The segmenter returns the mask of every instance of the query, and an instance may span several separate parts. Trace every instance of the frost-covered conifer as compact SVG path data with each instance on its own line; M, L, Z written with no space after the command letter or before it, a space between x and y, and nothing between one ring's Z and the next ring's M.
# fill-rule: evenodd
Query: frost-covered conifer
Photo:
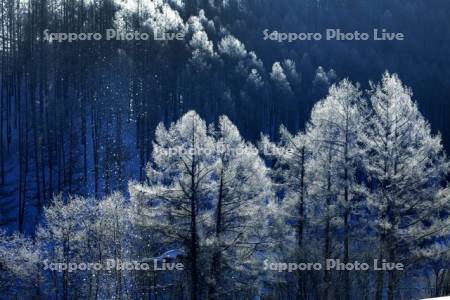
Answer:
M373 84L370 93L370 108L369 113L366 117L366 127L361 139L365 147L366 157L365 165L371 180L372 191L369 195L370 203L377 215L376 224L380 240L379 253L379 258L388 260L392 262L401 262L406 265L413 262L415 252L422 247L436 242L442 234L448 234L448 222L445 218L448 201L442 201L443 197L437 197L448 171L448 164L440 136L432 134L430 126L419 111L417 105L412 99L412 93L410 89L404 86L396 74L390 74L386 72L379 84ZM399 278L399 272L388 272L388 296L391 300L394 296L394 290ZM383 286L382 275L379 275L377 283L377 294L381 294Z
M315 177L312 191L317 200L324 204L325 209L320 209L321 215L325 217L325 259L332 257L332 236L336 236L336 234L331 235L333 224L343 228L343 262L348 263L350 256L350 236L351 232L350 221L352 210L359 195L359 187L357 175L361 152L358 138L363 122L361 112L363 105L359 88L346 79L331 87L326 98L317 103L313 109L307 131L308 137L312 143L313 153L313 158L310 162L310 169L315 171ZM344 272L345 285L344 292L347 299L351 296L350 275ZM325 277L325 281L330 280ZM327 277L329 273L325 272Z

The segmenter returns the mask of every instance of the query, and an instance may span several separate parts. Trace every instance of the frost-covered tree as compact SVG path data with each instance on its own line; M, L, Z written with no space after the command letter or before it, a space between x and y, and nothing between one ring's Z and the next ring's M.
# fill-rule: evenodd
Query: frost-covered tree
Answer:
M275 163L273 170L273 176L276 183L275 187L278 187L284 194L289 203L287 206L289 212L296 221L290 224L296 226L297 237L299 246L303 244L303 238L305 215L305 199L307 192L306 170L307 162L311 155L311 151L310 146L304 133L300 132L295 135L291 134L284 126L280 126L280 142L277 144L270 142L267 136L263 136L260 145L260 149L264 155L269 158L274 159Z
M206 124L195 112L191 111L167 128L161 123L156 130L153 154L154 166L150 168L148 173L150 185L130 185L131 196L137 201L143 197L147 199L151 225L156 230L168 237L168 243L186 248L189 263L190 285L190 299L198 299L200 282L200 237L204 235L206 214L204 213L211 205L212 182L211 178L214 174L216 166L214 151L214 138L209 135Z
M250 71L250 72L247 79L247 83L252 87L257 90L261 88L264 84L262 78L257 69L253 68Z
M52 263L99 263L106 266L107 260L123 261L129 258L125 243L129 228L128 215L128 207L123 196L119 193L115 193L97 201L93 199L76 196L66 198L61 195L54 198L51 205L44 209L44 218L37 232L37 246L40 251L42 260L48 265ZM51 283L43 286L48 297L60 297L64 298L77 297L93 298L100 297L122 297L124 293L124 275L115 268L109 271L100 269L78 270L70 273L67 269L59 271L50 268L42 270L42 276L46 278L52 278Z
M51 205L45 209L43 213L44 219L41 225L38 229L37 238L39 245L42 250L42 256L50 262L55 262L68 264L81 262L85 260L85 254L90 252L92 248L88 247L90 239L87 234L88 230L92 225L93 219L96 213L91 204L88 200L81 197L70 197L66 199L62 195L58 195L53 200ZM54 277L53 288L56 297L62 297L66 299L76 294L82 290L84 282L74 279L80 274L73 274L64 269L61 273L50 269L48 276ZM84 278L84 275L77 278Z
M130 219L131 226L130 231L130 244L132 245L129 250L131 256L134 260L145 261L160 255L168 250L168 247L179 247L180 243L176 246L177 240L168 236L166 231L159 228L160 222L166 222L157 216L152 206L156 205L141 195L134 194L136 183L131 182L129 188L131 196ZM134 274L132 281L135 287L135 292L138 298L143 297L152 296L163 293L167 283L160 281L156 272L140 271ZM185 287L185 281L183 276L176 285L171 287L177 293ZM178 297L180 294L174 294Z
M228 35L221 39L221 40L218 45L219 53L229 56L236 59L242 59L247 55L247 51L244 46L243 43L233 36L232 35Z
M336 72L332 69L331 69L327 71L321 66L319 66L316 70L314 76L312 84L312 90L313 94L317 97L323 97L327 92L331 85L335 82L336 82L337 77Z
M284 70L280 62L275 62L272 67L272 70L270 74L270 77L273 82L278 89L283 93L287 95L291 95L292 93L292 89Z
M266 221L265 208L271 185L264 162L259 156L258 150L251 144L244 141L235 125L227 117L222 116L219 121L219 125L216 135L216 151L218 162L216 170L214 204L212 233L209 237L212 251L211 266L209 282L209 299L220 299L234 295L242 297L249 297L255 293L256 286L248 286L245 282L256 281L258 273L255 266L257 262L256 252L261 250L261 246L264 242L264 225Z
M96 233L95 238L97 248L96 249L98 256L97 261L105 261L105 259L120 261L127 261L130 257L129 253L132 247L128 243L128 237L130 228L129 215L129 209L124 197L121 193L116 192L100 200L96 206L98 213L98 217L94 222ZM125 294L127 286L126 276L130 277L131 273L124 274L122 270L115 268L110 272L106 272L103 274L103 281L102 286L108 297L119 298ZM94 278L100 276L100 274L96 274ZM136 258L132 257L133 261Z
M331 258L330 233L331 218L333 217L343 223L343 262L348 264L350 256L350 219L352 210L359 195L359 186L357 180L357 172L359 164L361 151L358 138L363 122L361 115L361 93L358 87L346 79L337 84L332 86L327 97L316 104L313 109L307 133L314 149L313 159L310 168L316 170L318 176L314 182L316 197L326 198L325 213L325 232L325 259ZM350 274L345 271L344 278L344 285L345 298L349 299L351 295Z
M283 236L284 242L293 241L292 249L294 253L288 253L288 256L292 256L299 261L304 261L306 258L306 247L305 242L307 218L307 202L307 193L310 173L307 169L312 150L304 133L300 132L295 135L291 134L284 126L280 126L280 142L277 144L270 142L267 136L263 136L260 143L260 149L265 156L274 160L273 175L274 186L279 194L283 195L280 209L283 217L283 226L292 228L285 231L292 236ZM306 278L301 271L299 275L297 298L302 299L306 294Z
M0 232L0 290L4 296L11 298L30 298L37 297L39 293L40 278L39 274L40 262L40 253L36 245L32 240L27 238L22 235L16 234L10 235L2 230Z
M191 16L187 23L188 32L191 34L191 38L189 42L189 46L192 50L190 61L191 65L197 70L209 70L211 67L211 61L215 59L218 56L214 49L213 41L211 41L208 35L208 28L214 28L214 23L208 20L205 15L203 10L201 10L198 16Z
M448 199L444 197L437 197L449 169L448 162L444 152L440 136L432 134L430 126L419 111L417 105L412 99L412 91L404 86L396 74L390 74L386 72L379 84L373 84L370 93L370 109L366 119L365 131L360 140L365 145L366 157L365 165L369 175L372 191L368 196L372 208L377 214L376 226L379 236L379 259L386 259L391 262L401 262L407 265L413 262L415 252L438 241L442 234L448 238L448 224L447 217ZM399 272L389 271L387 278L387 292L389 300L394 298L395 288L400 276ZM381 297L384 284L382 271L377 277L377 298Z
M301 82L301 75L297 70L295 61L291 59L287 59L282 62L282 66L286 76L293 90L298 89L300 88Z
M154 165L148 168L148 184L130 184L130 191L133 204L140 213L141 218L135 222L142 228L151 228L154 234L158 234L166 247L182 247L186 249L189 266L190 288L190 298L207 296L213 300L228 295L255 295L256 286L250 287L243 283L249 280L256 280L257 270L255 266L258 261L255 252L260 250L263 242L265 218L264 209L270 189L270 183L264 163L259 156L258 150L251 144L243 140L235 125L226 117L221 117L216 131L212 125L208 129L205 122L195 113L190 111L167 129L162 124L157 128L153 154ZM209 288L200 291L201 285Z

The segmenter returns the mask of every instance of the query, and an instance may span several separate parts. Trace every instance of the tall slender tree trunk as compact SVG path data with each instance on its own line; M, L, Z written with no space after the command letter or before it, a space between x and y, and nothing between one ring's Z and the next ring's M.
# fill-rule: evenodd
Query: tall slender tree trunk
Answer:
M299 207L299 213L298 236L298 249L300 262L304 262L305 256L303 244L303 240L305 221L304 205L305 197L305 147L302 147L301 154L301 161L300 184ZM298 288L297 299L301 300L306 298L306 284L305 282L306 278L303 272L299 270L298 279Z
M1 56L1 79L0 86L1 84L0 95L0 184L2 187L5 183L5 172L4 149L4 139L3 135L4 119L4 110L5 106L4 103L5 87L7 87L7 84L5 84L6 69L5 62L6 64L5 45L6 47L5 39L3 37L1 48L2 53ZM0 20L1 28L1 36L5 37L5 28L4 19L6 14L3 12L4 6L4 0L1 1L1 7L2 11L0 11L1 21Z
M197 257L198 256L197 249L197 218L196 211L197 209L196 204L197 198L196 200L195 181L194 177L195 175L195 168L193 162L192 170L194 171L192 174L191 189L191 200L190 198L191 205L190 210L191 208L191 225L190 232L191 230L190 252L191 274L191 300L196 300L198 296L198 280Z
M190 233L190 253L191 275L191 300L198 300L198 287L199 281L197 261L198 255L198 251L197 220L197 184L196 179L197 165L195 153L192 158L191 167L191 183L190 212L191 216ZM192 146L194 150L196 146L195 135L195 125L193 126L192 141Z
M346 123L344 157L345 161L344 178L344 201L345 205L344 214L344 264L349 263L349 233L350 229L349 220L350 212L349 189L349 169L348 165L349 161L348 146L349 141L348 136L348 119ZM350 300L351 294L350 274L349 271L344 271L344 297L346 300Z
M91 123L92 121L92 143L93 149L94 169L94 185L95 197L99 197L99 127L97 107L93 107L92 110ZM95 103L95 99L94 97L94 101Z
M376 274L376 288L375 299L378 300L382 300L383 298L384 275L384 271L378 271ZM378 261L382 261L384 254L385 236L383 232L380 236L379 243L379 250Z
M331 199L332 195L331 194L331 175L330 170L327 175L327 185L326 206L326 210L325 239L325 243L324 260L326 264L326 260L331 258L331 217L330 213ZM324 300L329 300L329 294L331 287L331 276L330 271L325 268L324 275L324 281L325 285L324 294ZM328 158L330 164L331 162L331 148L329 151L329 156Z
M393 300L395 297L396 279L397 281L396 275L396 271L394 270L389 270L388 273L388 288L387 292L388 300ZM388 239L391 241L388 244L388 252L389 262L395 262L395 250L394 248L392 239Z
M220 245L222 222L222 209L224 193L223 175L223 169L222 167L220 178L219 191L217 208L216 219L216 233L215 231L216 244L215 251L213 255L211 266L211 272L209 285L208 298L211 299L219 299L217 293L218 275L219 277L220 268L221 252Z

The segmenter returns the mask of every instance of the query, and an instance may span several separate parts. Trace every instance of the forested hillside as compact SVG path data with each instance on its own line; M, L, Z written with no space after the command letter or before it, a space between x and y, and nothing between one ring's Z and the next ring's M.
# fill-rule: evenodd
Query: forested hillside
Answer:
M2 0L0 7L0 292L7 299L306 299L409 299L450 294L450 281L448 248L450 203L448 150L450 146L450 55L450 3L443 1L253 0ZM347 32L369 32L376 28L405 34L404 41L278 41L264 38L264 32L323 32L330 27ZM105 263L109 260L122 261L181 263L182 270L160 272L119 268L67 271L47 267L51 263ZM325 263L330 258L346 264L357 261L370 263L370 270L280 270L279 263ZM148 40L118 38L57 41L51 33L103 33L110 31L148 33ZM404 270L373 270L373 261L403 264ZM159 39L158 35L169 37L180 33L181 39Z

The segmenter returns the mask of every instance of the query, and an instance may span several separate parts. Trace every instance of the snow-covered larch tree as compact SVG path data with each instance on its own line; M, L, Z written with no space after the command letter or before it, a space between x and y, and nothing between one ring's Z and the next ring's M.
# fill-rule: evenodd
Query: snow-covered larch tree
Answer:
M99 260L114 260L116 263L126 261L129 257L129 245L126 245L130 227L128 205L125 201L125 199L121 193L116 192L99 201L97 205L98 213L98 217L95 221L97 248ZM108 297L119 298L123 296L126 289L126 274L119 268L113 268L112 272L105 272L104 277L105 287L108 288L107 293ZM97 273L95 277L100 275Z
M0 229L0 288L3 293L7 293L16 298L33 298L39 295L40 276L39 271L40 265L40 253L34 242L30 239L18 234L9 235L4 231Z
M122 194L114 193L97 201L93 199L76 196L63 197L59 195L54 198L51 205L44 209L44 218L37 232L36 243L44 263L50 266L54 263L74 264L86 264L94 262L106 265L108 260L123 261L128 258L125 243L129 228L128 221L128 206ZM96 298L101 297L122 297L124 293L124 276L121 271L115 268L107 270L91 268L72 271L66 269L58 270L50 267L42 270L42 276L46 278L52 278L52 285L44 286L43 290L48 297L61 297L65 298L76 297Z
M263 136L260 143L260 149L265 156L274 160L274 164L273 175L276 187L283 190L284 197L288 203L286 203L290 214L292 214L290 224L296 226L297 238L300 249L303 243L304 223L306 217L305 200L307 190L306 173L306 164L311 155L311 150L308 143L307 138L301 131L295 135L291 134L284 126L280 126L280 140L277 144L270 142L267 136Z
M52 204L44 209L43 216L43 220L37 231L37 240L42 253L42 257L50 263L56 262L65 264L82 262L93 259L95 236L89 236L92 231L94 220L97 214L93 201L82 197L72 196L66 198L60 195L53 198ZM67 268L60 272L50 269L44 273L44 276L53 276L52 289L56 297L62 297L66 299L82 291L89 290L85 283L92 283L84 276L84 272L68 272ZM47 272L51 274L46 275Z
M325 259L331 258L330 222L332 217L337 217L343 228L343 262L348 264L350 256L350 219L354 203L359 195L359 186L357 178L357 172L359 164L361 151L358 136L363 123L361 111L363 106L360 87L353 85L349 80L345 79L337 84L331 86L327 97L316 104L313 109L307 130L307 134L314 148L311 169L316 171L315 189L316 196L326 199L325 212ZM344 272L344 292L346 300L351 297L350 273ZM327 272L325 272L326 282L329 280Z
M440 136L432 134L430 126L419 111L417 105L412 99L412 91L403 85L397 75L386 72L379 84L372 84L370 92L370 109L366 117L367 120L365 130L361 137L366 153L365 165L371 181L372 192L368 196L372 208L378 217L376 223L380 240L379 259L385 259L391 262L398 262L409 265L415 257L414 252L426 246L431 246L442 234L448 234L446 217L448 205L448 197L438 196L449 167ZM387 291L388 299L393 299L396 285L400 278L400 272L388 271ZM382 296L384 284L383 273L379 271L377 281L377 299Z
M130 190L132 201L147 201L149 205L146 206L152 227L166 236L170 244L185 247L188 256L190 280L190 299L199 299L200 271L199 261L200 249L200 237L203 233L202 224L206 224L207 215L205 211L210 207L213 188L211 177L216 169L214 138L209 135L206 124L195 112L190 111L167 129L163 124L159 125L156 130L153 154L154 166L149 168L148 173L150 185L130 184Z
M284 226L293 227L285 232L290 232L296 235L290 238L286 236L283 237L285 244L290 240L295 241L292 248L294 253L287 253L288 256L294 255L296 260L304 261L306 257L304 240L305 242L307 215L307 187L309 182L308 178L307 163L311 156L311 148L306 136L303 132L299 132L295 135L291 134L284 126L280 126L280 140L277 144L270 142L268 136L263 136L260 143L260 147L263 154L269 158L274 160L274 166L272 174L274 185L279 194L283 195L280 209L284 220ZM297 297L303 299L306 292L305 277L303 272L299 272Z
M271 186L266 167L259 155L258 149L251 144L243 140L236 126L227 117L222 116L219 121L219 125L216 135L216 152L218 159L215 182L216 182L214 204L212 236L210 238L213 246L209 284L209 299L220 299L226 295L244 295L249 298L258 286L249 286L245 284L250 280L255 281L257 273L254 265L258 263L255 254L264 242L265 207Z

